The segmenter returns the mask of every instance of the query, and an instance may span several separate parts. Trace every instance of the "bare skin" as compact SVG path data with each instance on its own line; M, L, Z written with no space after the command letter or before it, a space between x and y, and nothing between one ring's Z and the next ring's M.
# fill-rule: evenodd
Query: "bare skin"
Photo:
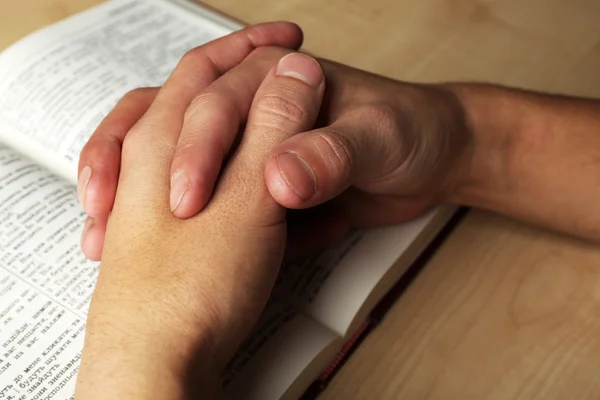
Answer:
M218 395L218 373L261 311L285 251L291 256L330 244L353 226L365 227L397 223L414 217L436 204L449 203L479 207L600 243L600 101L526 92L492 85L464 83L421 85L395 81L324 60L316 60L294 53L301 35L292 25L266 25L262 43L244 46L204 82L185 67L231 48L231 38L204 46L183 61L164 87L140 90L122 100L100 126L81 153L79 195L91 221L82 238L82 247L88 258L103 259L99 282L92 304L89 328L78 387L78 398L93 399L95 387L111 382L111 398L184 399L198 393ZM193 373L206 379L192 388L187 378ZM150 158L139 158L141 147ZM259 234L259 243L247 238Z

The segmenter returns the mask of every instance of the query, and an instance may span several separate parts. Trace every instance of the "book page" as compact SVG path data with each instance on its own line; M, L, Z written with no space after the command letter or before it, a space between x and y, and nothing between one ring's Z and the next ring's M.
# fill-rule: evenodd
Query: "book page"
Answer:
M112 0L31 35L0 54L0 139L73 183L76 179L78 156L81 149L100 122L125 93L135 88L161 85L186 51L230 32L233 25L225 26L222 19L205 17L211 13L206 10L198 16L181 7L178 3L165 0Z
M253 331L243 343L226 368L223 376L224 398L233 400L242 399L253 400L298 398L310 383L319 376L341 348L342 342L333 332L283 303L271 300L267 305Z
M86 260L78 247L85 216L78 203L74 186L8 147L0 144L0 399L72 399L83 345L87 312L97 277L99 264ZM322 372L342 346L340 338L327 328L286 305L271 299L250 336L245 340L232 359L223 375L226 398L264 399L295 398Z
M7 147L0 145L0 398L5 399L65 399L72 398L83 341L86 315L98 271L98 265L85 259L79 249L79 238L85 217L79 206L74 187L63 179L51 173Z
M357 317L364 318L371 307L390 289L439 230L446 223L453 212L453 207L436 209L418 219L400 225L354 232L338 245L300 261L283 264L274 292L278 297L288 302L343 337L353 334L351 324L356 322ZM357 314L364 309L362 316ZM368 307L364 308L368 300Z
M99 264L86 260L79 248L79 240L85 217L77 200L75 186L4 145L0 144L0 399L69 399L73 396L84 337L87 312L97 277ZM272 300L265 309L253 331L238 350L225 370L223 377L227 398L232 398L263 399L295 397L322 372L342 346L341 340L332 331L285 305Z

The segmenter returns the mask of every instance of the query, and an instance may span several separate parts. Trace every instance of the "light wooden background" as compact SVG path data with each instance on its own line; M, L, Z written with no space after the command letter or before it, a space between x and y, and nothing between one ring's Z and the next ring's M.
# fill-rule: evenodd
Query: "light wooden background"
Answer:
M323 395L322 399L600 399L600 251L598 247L531 227L489 213L474 211L465 219L402 298L396 304L380 327L365 341ZM483 80L548 91L600 97L600 0L207 0L210 5L248 23L272 20L290 20L299 23L306 32L305 48L315 54L403 80L426 81L455 80ZM95 4L101 0L0 0L0 49L33 30Z

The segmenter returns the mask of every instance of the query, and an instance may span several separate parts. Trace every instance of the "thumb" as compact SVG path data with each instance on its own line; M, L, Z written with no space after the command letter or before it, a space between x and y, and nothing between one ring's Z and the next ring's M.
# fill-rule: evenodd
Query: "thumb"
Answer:
M378 123L367 126L364 121L373 120L372 115L369 119L354 113L351 118L348 114L327 127L306 132L293 136L274 148L266 166L265 175L266 183L271 196L282 206L292 209L300 209L314 206L334 198L353 184L367 190L387 190L379 182L397 168L405 157L406 147L394 132L396 124L394 115L385 115L377 119Z

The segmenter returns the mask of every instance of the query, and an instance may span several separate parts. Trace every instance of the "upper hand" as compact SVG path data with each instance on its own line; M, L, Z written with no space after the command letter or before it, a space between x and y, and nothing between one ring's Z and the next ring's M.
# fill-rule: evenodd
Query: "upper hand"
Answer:
M264 182L264 169L272 148L282 141L311 127L316 120L324 89L323 72L314 59L279 48L263 47L240 60L233 48L241 32L201 47L194 55L195 59L184 58L158 93L148 109L126 136L123 145L118 187L108 224L101 268L88 316L86 339L78 383L78 398L122 398L133 395L137 398L177 398L183 390L190 399L199 387L183 387L193 373L195 384L204 377L207 386L218 383L218 372L253 325L268 297L282 258L286 239L285 209L273 200ZM201 214L183 221L171 215L169 196L173 159L180 153L179 145L186 130L205 124L212 129L202 132L222 135L214 140L234 140L243 116L244 134L222 171L209 204ZM238 94L232 109L241 118L226 123L226 130L213 124L213 116L204 114L202 104L232 91ZM186 69L191 61L213 59L212 74L192 73ZM204 397L208 394L206 385L202 387Z
M317 124L305 132L288 139L272 149L265 171L266 184L273 198L284 207L301 210L290 215L290 253L309 251L335 241L351 227L364 227L396 223L415 217L435 204L449 199L468 167L471 139L460 103L451 91L442 86L409 84L388 79L325 60L320 60L326 76L327 89ZM174 215L185 218L196 214L208 203L224 159L233 143L234 129L244 116L244 111L236 107L238 94L234 91L220 91L189 110L170 170L177 178L171 188L171 205ZM95 207L89 202L83 203L87 213L102 220L112 205L116 179L101 180L101 176L116 176L118 172L119 147L110 145L110 130L127 131L152 99L153 91L144 91L116 107L109 123L102 124L82 152L80 166L91 165L97 172L95 203L103 206ZM95 237L86 239L82 248L88 256L99 258L102 237L99 231ZM107 162L102 162L99 154L108 154ZM188 178L188 184L180 184L182 175ZM304 210L318 205L322 206L309 211Z

